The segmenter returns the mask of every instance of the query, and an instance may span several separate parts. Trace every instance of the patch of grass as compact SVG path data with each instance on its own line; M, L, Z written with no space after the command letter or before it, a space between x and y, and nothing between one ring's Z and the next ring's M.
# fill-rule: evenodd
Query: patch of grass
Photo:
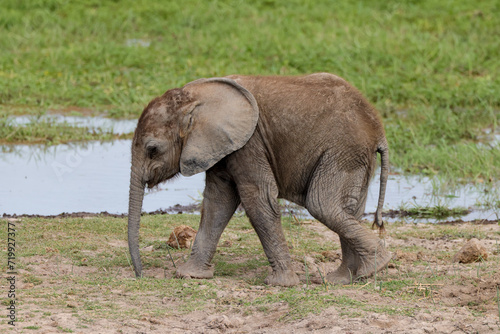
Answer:
M190 0L181 7L174 4L160 4L149 1L139 4L129 0L116 2L66 3L50 0L35 3L6 2L1 22L5 32L1 47L11 51L2 57L2 81L9 89L1 95L3 104L18 106L22 105L46 107L74 106L118 110L113 112L138 114L133 107L146 102L149 97L158 93L158 87L173 87L201 76L223 75L231 73L257 73L293 74L316 71L333 71L350 78L373 101L390 112L392 107L422 104L444 107L471 105L498 106L499 99L491 91L498 79L494 74L498 41L493 37L496 27L495 17L499 10L494 1L487 1L480 4L428 1L417 3L391 3L382 6L372 2L352 3L344 0L333 5L327 1L317 1L313 7L306 1L243 2L231 4L216 2L197 3ZM30 39L19 38L17 31L23 31ZM220 14L227 18L224 23L219 20Z
M407 240L410 238L415 238L433 240L443 240L464 239L468 240L473 238L484 239L491 236L491 234L486 233L473 224L449 225L436 225L418 224L417 228L402 231L398 231L393 234L393 237L400 239ZM414 246L400 248L409 251L417 252L421 250L426 251L424 249Z
M79 141L101 140L102 141L132 138L132 134L115 134L111 131L99 129L90 129L86 127L81 127L75 126L66 122L57 122L53 120L32 118L27 124L21 125L13 124L12 120L7 117L0 117L0 144L40 144L53 145L70 142Z
M355 318L362 317L363 315L363 313L358 311L346 309L342 310L341 310L339 314L342 316L350 318Z
M451 217L457 217L469 214L469 209L459 207L453 208L445 207L447 206L438 205L436 206L428 207L422 206L418 206L409 208L404 211L410 216L421 218L432 218L441 219Z
M74 218L65 220L64 227L59 219L28 219L19 224L29 224L31 228L27 229L23 236L24 241L30 244L30 248L23 248L20 256L29 257L42 254L51 258L61 267L68 263L72 266L95 266L99 268L107 268L113 275L117 271L110 268L128 267L128 248L126 243L127 223L122 219L106 217L101 218L97 217L92 219ZM176 215L154 216L145 215L142 220L141 237L141 248L151 245L155 245L157 250L150 252L141 252L146 265L160 265L165 259L166 250L161 247L166 241L175 226L183 224L197 228L200 216L188 215ZM185 255L189 254L187 250L170 250L174 254ZM116 243L123 245L119 248Z
M341 315L346 315L353 316L353 309L359 310L354 312L366 311L394 315L405 315L414 316L416 309L411 307L375 306L358 299L354 299L344 295L334 296L325 292L324 287L317 287L307 290L292 288L287 289L276 294L271 294L265 297L259 298L251 303L255 305L272 305L279 302L286 302L290 310L279 320L284 321L290 321L302 318L308 314L319 314L323 309L334 306L338 309ZM333 289L343 289L339 288L330 287ZM353 288L359 288L357 284Z
M385 314L390 315L400 315L412 317L418 312L418 308L416 307L410 307L390 306L377 306L373 307L369 307L366 309L372 312Z
M279 319L282 321L291 321L312 313L317 314L329 306L335 305L342 309L346 308L359 307L364 306L363 302L344 296L333 296L324 293L324 288L319 287L308 290L304 290L299 288L290 288L258 298L250 304L257 305L261 308L265 305L271 305L285 302L289 308L288 312Z
M498 308L498 313L499 319L500 321L500 290L498 286L496 286L496 296Z
M500 112L489 109L477 110L473 107L459 110L437 108L433 106L420 106L411 110L404 117L386 121L386 130L391 149L391 163L406 172L413 174L421 174L429 176L440 176L444 183L457 183L471 181L494 183L500 170L500 154L498 149L481 144L481 135L488 122L499 123Z
M472 238L483 239L489 237L488 234L478 229L473 227L468 229L462 229L455 227L443 227L441 230L440 234L445 238L454 239L462 238L467 240Z
M31 283L35 285L39 285L43 283L43 280L40 278L32 274L24 274L23 277L23 282L26 283Z

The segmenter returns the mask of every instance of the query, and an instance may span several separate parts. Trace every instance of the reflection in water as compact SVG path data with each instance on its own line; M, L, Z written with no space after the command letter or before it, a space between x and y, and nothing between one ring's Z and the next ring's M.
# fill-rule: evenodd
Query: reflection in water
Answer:
M128 199L130 164L130 139L111 142L91 142L80 144L69 144L45 147L21 145L1 147L0 162L0 214L33 214L50 215L65 212L95 212L126 213L128 209ZM389 178L384 209L400 209L402 205L407 207L420 206L474 207L478 201L484 202L486 196L495 196L498 201L498 193L486 193L474 187L464 187L458 190L448 190L441 186L433 185L433 180L427 178L392 175ZM163 184L159 188L147 193L144 200L143 210L148 212L168 208L177 204L188 205L199 199L204 187L204 173L189 178L181 177ZM374 212L377 206L379 183L379 171L372 181L365 212ZM463 219L496 219L499 210L496 212L475 210Z
M102 117L90 117L74 116L54 115L33 116L19 116L10 118L10 122L11 124L20 126L35 122L42 122L40 121L68 124L77 127L85 127L90 130L88 131L99 130L116 134L125 134L134 132L137 124L137 120L125 120L113 119Z

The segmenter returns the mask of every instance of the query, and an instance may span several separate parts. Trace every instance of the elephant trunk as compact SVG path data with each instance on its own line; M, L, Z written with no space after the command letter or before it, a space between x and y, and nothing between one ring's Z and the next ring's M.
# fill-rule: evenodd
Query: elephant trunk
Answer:
M142 277L142 267L139 249L139 232L141 213L144 194L145 183L143 182L142 173L138 172L137 168L132 164L130 180L129 200L128 221L128 239L129 249L136 276L137 277Z

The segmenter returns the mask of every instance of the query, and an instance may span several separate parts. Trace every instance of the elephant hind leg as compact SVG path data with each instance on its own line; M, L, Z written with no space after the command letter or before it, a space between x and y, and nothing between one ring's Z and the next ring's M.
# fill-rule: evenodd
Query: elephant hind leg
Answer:
M306 207L313 216L339 235L341 241L342 255L342 263L337 270L327 275L329 281L340 284L347 284L361 277L368 277L384 267L390 261L392 254L385 249L381 240L371 231L359 222L360 213L363 209L370 175L370 171L365 168L349 171L336 168L335 163L321 163L315 172L311 181L306 201Z
M334 271L327 274L327 280L332 283L346 285L352 283L356 277L357 269L359 266L359 255L351 249L348 243L341 236L340 238L342 254L342 262L340 266Z

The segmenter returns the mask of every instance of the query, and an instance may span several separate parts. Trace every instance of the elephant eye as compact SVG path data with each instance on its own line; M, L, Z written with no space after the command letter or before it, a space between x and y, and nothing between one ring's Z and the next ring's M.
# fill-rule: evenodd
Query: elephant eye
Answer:
M147 148L147 155L149 159L154 159L157 154L158 154L158 150L157 146L150 146L148 147Z

